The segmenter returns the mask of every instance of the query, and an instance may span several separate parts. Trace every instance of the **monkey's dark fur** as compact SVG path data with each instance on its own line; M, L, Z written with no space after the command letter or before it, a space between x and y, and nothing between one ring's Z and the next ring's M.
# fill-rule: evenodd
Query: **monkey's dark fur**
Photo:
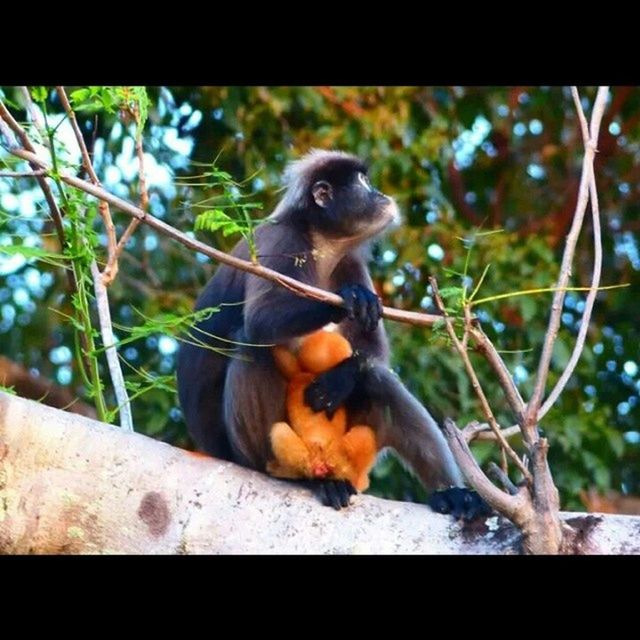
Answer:
M228 350L231 345L210 336L251 344L287 343L332 322L351 343L356 355L319 377L304 398L313 409L330 412L345 402L352 422L374 427L380 447L392 447L407 461L430 490L462 486L462 477L440 430L428 411L412 396L388 366L388 342L380 318L381 310L366 264L366 243L398 217L395 201L369 186L365 165L356 157L340 152L315 151L289 166L286 176L288 190L272 215L256 229L255 237L260 263L310 285L335 291L347 301L347 310L296 295L279 285L221 264L197 301L195 309L222 306L220 311L201 323L193 336L216 348ZM286 420L285 381L276 368L269 347L244 347L237 358L183 342L180 349L177 374L180 400L190 434L201 449L213 455L264 471L271 455L269 433L273 423ZM350 492L336 482L325 485L325 498L335 506L347 506ZM438 492L438 511L459 511L464 493ZM247 242L241 240L232 254L248 260ZM476 495L468 509L476 509Z

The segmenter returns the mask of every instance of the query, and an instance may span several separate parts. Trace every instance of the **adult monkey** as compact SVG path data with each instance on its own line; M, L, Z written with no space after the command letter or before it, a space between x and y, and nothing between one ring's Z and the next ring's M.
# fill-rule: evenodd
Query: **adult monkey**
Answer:
M371 424L381 447L392 447L410 464L429 490L439 489L430 502L436 510L470 518L484 511L485 506L475 493L462 488L462 478L438 425L388 367L388 341L380 318L383 307L374 291L366 263L366 243L400 217L394 200L371 187L364 162L349 154L316 150L290 165L286 173L287 190L272 215L254 231L259 260L265 266L309 284L336 292L344 298L346 309L301 297L274 283L221 264L197 300L196 309L224 305L194 330L193 337L215 348L229 350L229 340L260 345L285 344L334 322L353 347L355 355L319 377L307 391L304 401L316 411L331 411L345 403L352 423ZM230 357L190 343L181 344L177 374L180 401L190 433L199 447L210 454L262 471L272 457L269 435L272 424L286 419L284 379L276 369L270 348L245 346L241 358ZM353 489L344 481L319 481L323 502L337 508L347 505ZM232 254L248 260L249 254L245 241L239 242Z

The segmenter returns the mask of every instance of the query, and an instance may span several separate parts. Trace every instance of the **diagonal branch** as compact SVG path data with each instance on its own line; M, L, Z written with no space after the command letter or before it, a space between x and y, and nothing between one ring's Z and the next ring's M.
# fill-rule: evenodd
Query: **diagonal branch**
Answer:
M462 343L457 336L454 329L453 324L450 322L446 324L446 329L455 347L463 361L468 376L471 381L474 390L480 402L482 410L491 428L501 447L511 459L523 475L528 482L532 482L532 477L520 458L506 440L495 418L467 352ZM436 303L443 314L448 315L440 295L436 279L431 276L429 279L433 292ZM461 438L466 442L465 438L461 434Z
M518 389L515 384L512 376L502 358L492 343L484 332L479 322L470 316L469 308L465 308L465 315L467 331L474 341L476 349L481 353L495 372L501 387L510 406L517 420L520 421L526 405Z
M571 228L567 237L560 270L552 305L551 313L540 360L533 393L527 406L523 427L523 434L525 441L531 444L538 439L536 424L544 390L549 371L554 344L558 333L566 289L571 273L571 267L579 234L581 230L589 194L589 185L593 169L593 164L600 124L602 119L608 93L608 87L601 87L598 91L594 105L591 120L591 133L588 143L585 143L585 154L583 160L578 199Z
M464 474L467 482L477 490L480 495L492 508L506 516L516 524L524 520L523 510L527 512L530 508L526 493L521 490L515 495L509 495L494 485L483 472L472 453L461 431L451 419L445 418L443 425L443 430L456 460Z
M0 172L0 178L21 178L32 177L45 176L46 172L43 170L36 170L38 171L26 172L16 172L6 171Z
M99 199L105 200L121 211L140 220L160 233L177 241L188 248L201 253L219 262L244 271L273 282L302 296L337 306L343 306L343 299L337 294L305 284L300 281L258 264L241 259L214 248L189 236L147 212L99 187L62 171L59 176L62 181ZM401 310L389 307L383 307L383 318L418 326L429 327L443 319L440 315ZM34 153L10 146L9 151L15 156L34 163L37 167L50 171L50 167Z

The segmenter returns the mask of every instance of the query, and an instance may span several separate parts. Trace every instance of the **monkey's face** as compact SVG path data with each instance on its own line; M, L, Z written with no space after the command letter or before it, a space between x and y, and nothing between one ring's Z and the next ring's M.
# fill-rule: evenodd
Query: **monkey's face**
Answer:
M310 197L312 201L313 225L329 237L366 239L379 233L389 225L399 220L399 213L395 201L372 186L367 175L367 167L358 161L345 158L342 162L334 160L330 165L319 171L312 182Z

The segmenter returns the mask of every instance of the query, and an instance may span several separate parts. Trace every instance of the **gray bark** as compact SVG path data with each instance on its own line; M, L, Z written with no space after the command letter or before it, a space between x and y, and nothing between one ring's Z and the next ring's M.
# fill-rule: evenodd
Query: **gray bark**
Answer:
M294 553L395 554L511 554L519 552L519 533L509 522L496 517L465 527L451 518L431 512L426 506L358 496L349 509L337 512L320 505L308 489L224 462L199 456L137 434L0 392L0 553L91 553L176 554L221 553L290 554ZM640 553L640 517L565 513L562 518L579 524L580 534L572 549L577 552Z

